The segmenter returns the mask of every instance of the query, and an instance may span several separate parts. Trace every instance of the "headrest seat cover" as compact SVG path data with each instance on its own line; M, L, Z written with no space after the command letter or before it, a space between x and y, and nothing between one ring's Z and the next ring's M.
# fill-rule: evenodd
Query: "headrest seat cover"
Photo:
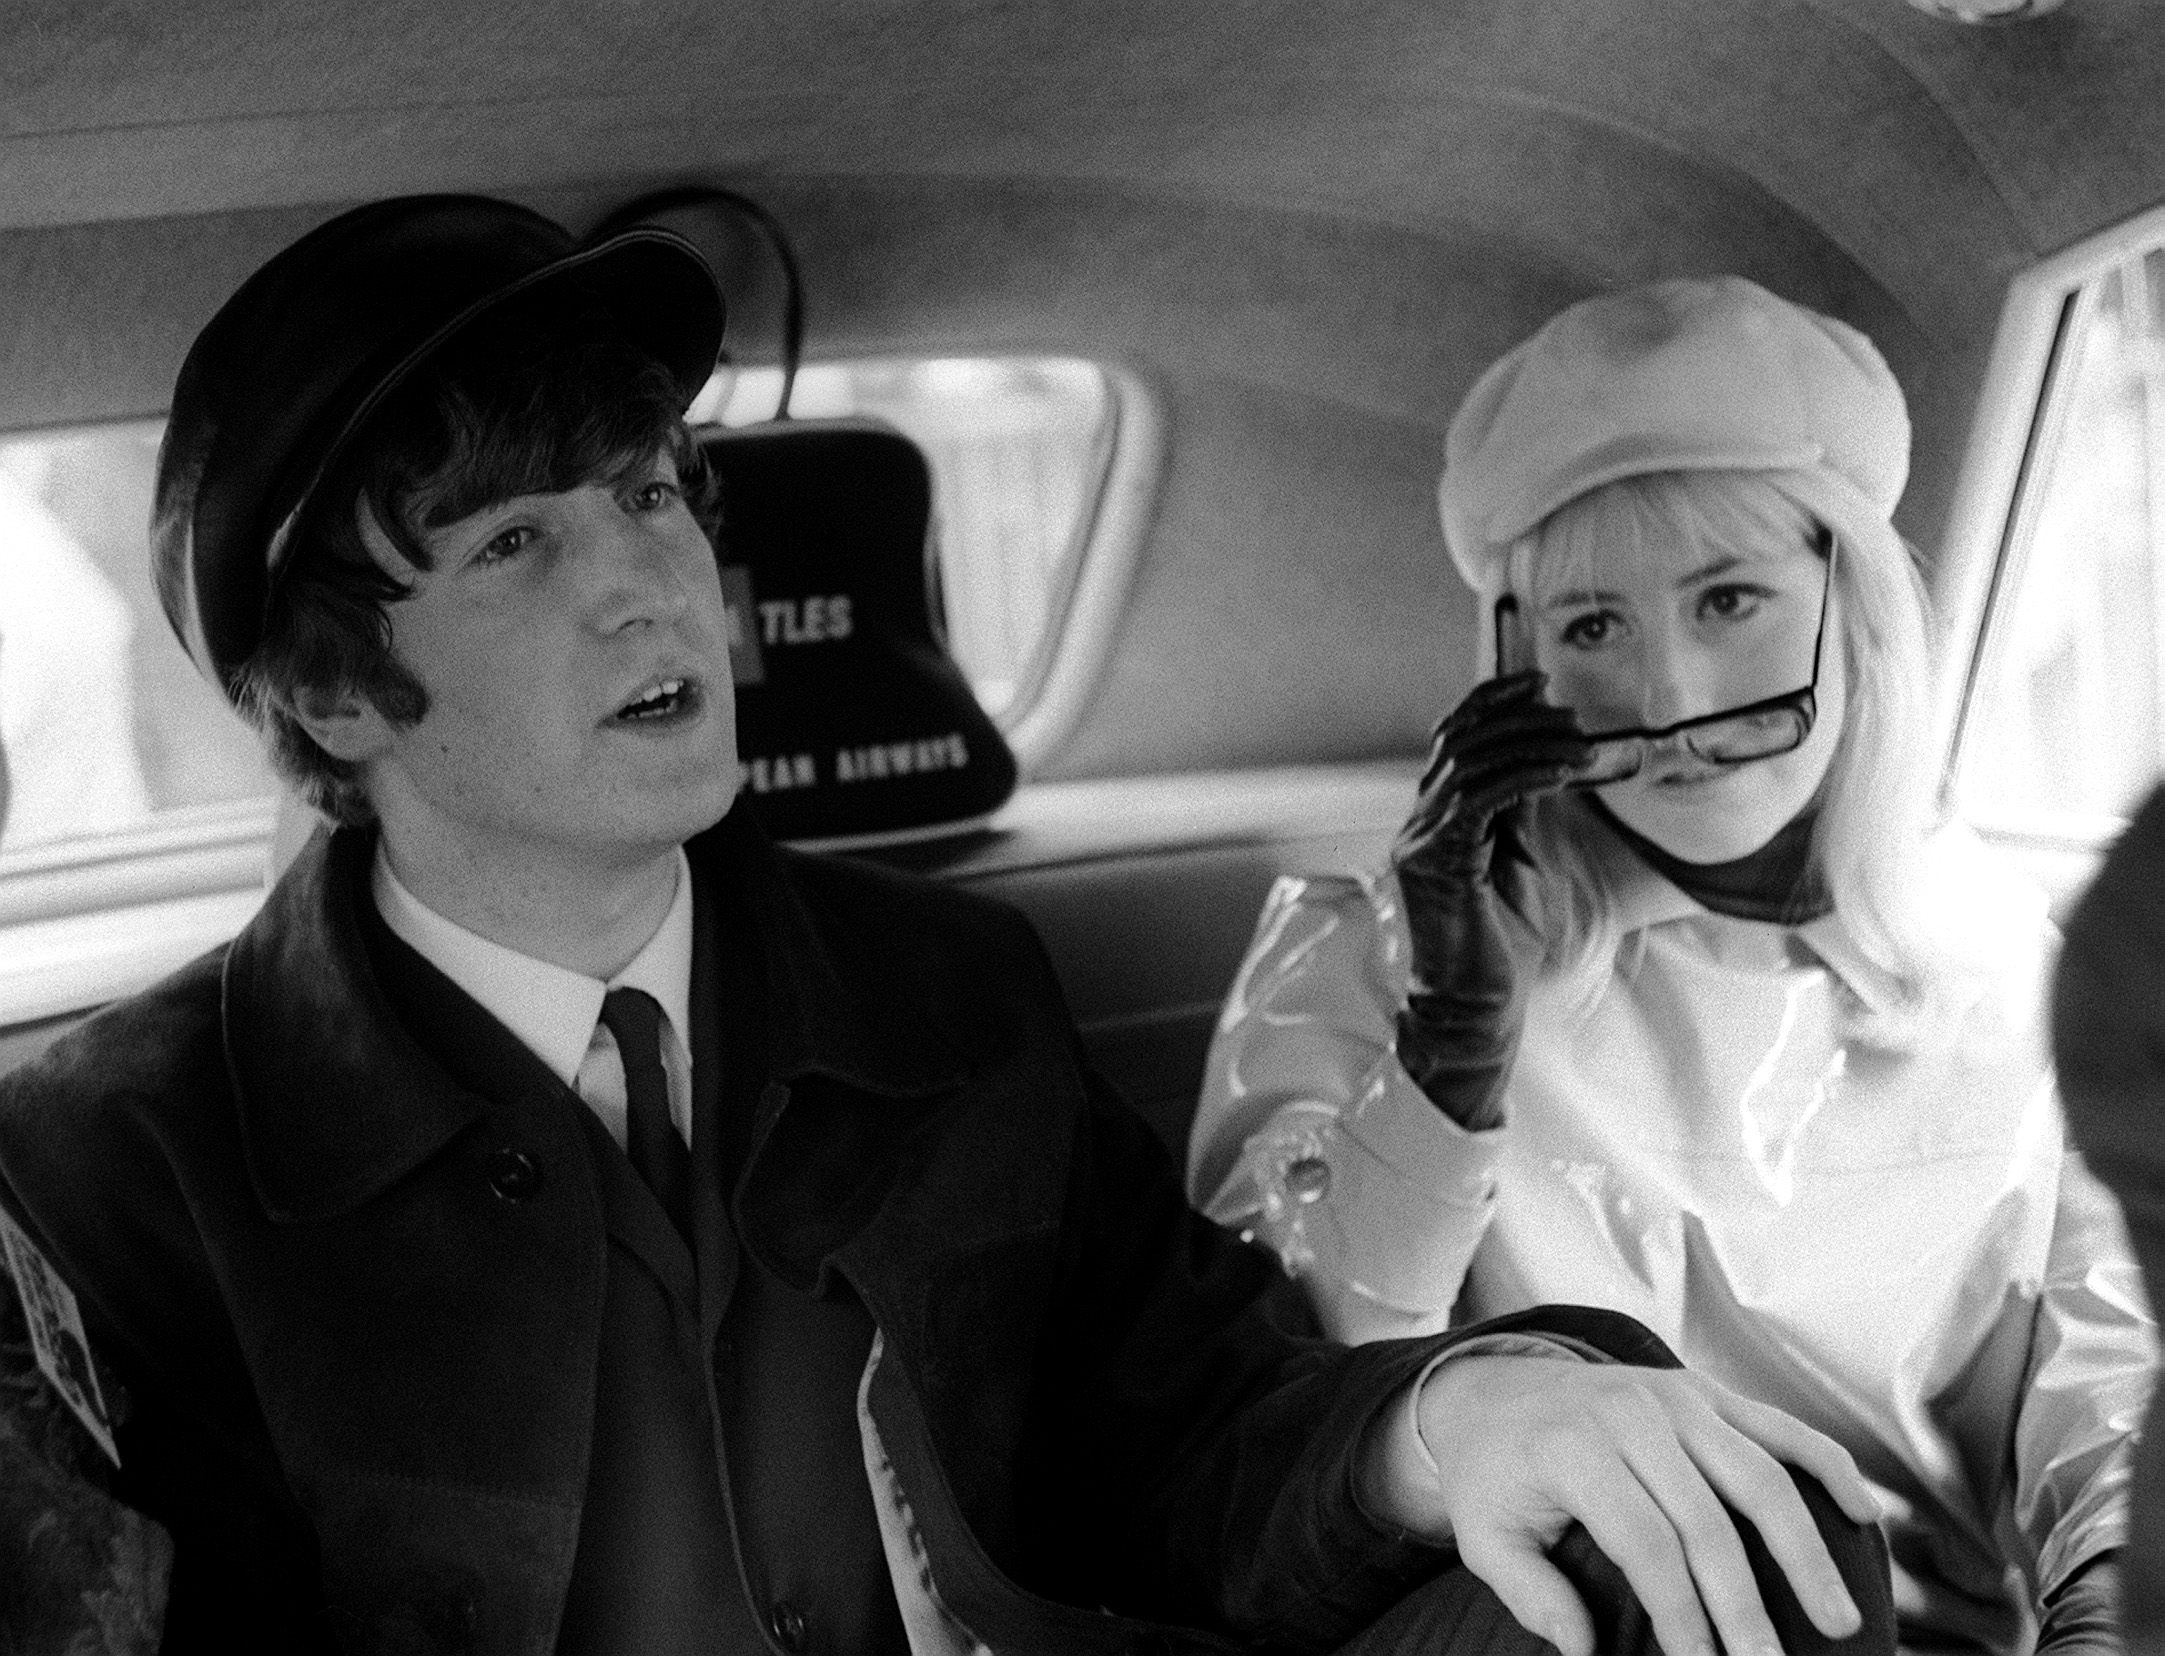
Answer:
M1591 298L1564 310L1481 374L1449 425L1439 497L1446 542L1459 572L1477 591L1493 597L1507 587L1509 547L1568 501L1621 478L1663 471L1740 470L1805 474L1817 495L1882 520L1889 519L1906 483L1911 431L1901 388L1872 342L1853 327L1783 299L1739 276L1671 279Z
M785 840L862 843L920 838L980 822L1011 794L1018 776L1013 755L944 645L931 543L932 478L922 451L904 433L870 420L789 421L701 436L721 493L720 558L732 616L732 659L746 800L769 833Z
M583 246L563 226L523 207L479 196L433 195L388 199L339 215L286 248L250 277L203 329L183 362L159 459L151 534L154 575L167 617L196 661L224 690L259 643L271 594L287 565L295 526L324 478L385 398L460 334L513 299L561 297L604 308L675 377L687 405L710 375L720 343L725 305L712 273L693 245L669 231L642 226Z

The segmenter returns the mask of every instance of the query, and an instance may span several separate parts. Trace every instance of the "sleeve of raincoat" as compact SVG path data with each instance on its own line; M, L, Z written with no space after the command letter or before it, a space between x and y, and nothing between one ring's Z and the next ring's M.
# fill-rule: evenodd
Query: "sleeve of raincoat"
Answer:
M2060 1169L2052 1240L2032 1323L2027 1380L2014 1434L2014 1516L2035 1557L2040 1598L2049 1594L2088 1558L2127 1542L2131 1441L2141 1425L2156 1360L2156 1334L2121 1214L2109 1193L2070 1147Z
M1348 1343L1431 1332L1444 1328L1467 1268L1491 1218L1502 1128L1470 1134L1429 1104L1399 1064L1393 1048L1393 1016L1407 981L1407 934L1395 883L1388 877L1281 877L1266 901L1253 941L1220 1015L1188 1148L1189 1199L1212 1220L1268 1244L1306 1289L1326 1332Z
M2024 1541L2040 1598L2049 1597L2085 1560L2127 1543L2132 1441L2139 1431L2158 1356L2155 1325L2121 1208L2070 1139L2061 1097L2079 1111L2126 1054L2155 1050L2125 1020L2153 994L2134 961L2110 961L2114 993L2084 1002L2096 1016L2070 1018L2066 989L2070 967L2078 978L2098 961L2096 917L2075 916L2064 948L2034 889L2004 892L2005 870L1975 861L1952 855L1943 869L1974 930L1965 935L1971 958L1988 964L1998 986L1985 1004L1996 1007L1997 1034L1986 1024L1966 1040L2036 1042L2034 1087L2012 1175L2051 1204L2051 1229L2038 1281L2013 1284L2000 1315L2027 1318L2024 1381L2006 1452L2013 1522ZM2055 1029L2038 1026L2050 1001Z

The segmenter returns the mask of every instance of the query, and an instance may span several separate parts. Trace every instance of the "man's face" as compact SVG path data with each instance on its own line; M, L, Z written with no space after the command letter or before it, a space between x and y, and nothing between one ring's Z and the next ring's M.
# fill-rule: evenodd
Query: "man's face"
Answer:
M387 606L394 652L428 690L429 711L409 728L383 725L362 773L397 860L403 839L484 866L510 857L601 869L626 868L674 847L726 814L737 790L738 769L727 621L714 553L684 500L667 450L620 483L587 483L564 493L518 496L421 536L434 568L414 571L363 508L361 534L380 564L413 587L411 598Z

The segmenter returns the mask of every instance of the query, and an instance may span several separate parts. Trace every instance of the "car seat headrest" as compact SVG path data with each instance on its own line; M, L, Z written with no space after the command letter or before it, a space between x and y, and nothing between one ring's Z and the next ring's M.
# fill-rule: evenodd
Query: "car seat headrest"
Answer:
M908 436L878 421L791 421L700 433L699 442L720 484L719 557L732 619L732 652L745 800L771 835L784 840L865 844L921 838L977 826L1012 793L1016 761L944 646L931 556L932 492L928 462Z

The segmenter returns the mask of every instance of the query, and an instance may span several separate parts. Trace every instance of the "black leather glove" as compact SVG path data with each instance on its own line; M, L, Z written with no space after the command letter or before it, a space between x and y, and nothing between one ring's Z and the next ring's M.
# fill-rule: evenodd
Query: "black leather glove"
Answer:
M1499 923L1492 872L1496 826L1503 812L1559 787L1588 762L1591 750L1573 714L1541 700L1545 675L1526 671L1481 683L1436 727L1416 806L1396 841L1393 858L1411 935L1411 981L1397 1021L1397 1055L1402 1066L1432 1103L1468 1130L1489 1129L1502 1121L1502 1096L1518 1044L1522 1013L1512 960Z
M2119 1597L2119 1575L2116 1552L2106 1552L2090 1559L2059 1585L2042 1604L2035 1656L2119 1656L2124 1647L2116 1617Z

